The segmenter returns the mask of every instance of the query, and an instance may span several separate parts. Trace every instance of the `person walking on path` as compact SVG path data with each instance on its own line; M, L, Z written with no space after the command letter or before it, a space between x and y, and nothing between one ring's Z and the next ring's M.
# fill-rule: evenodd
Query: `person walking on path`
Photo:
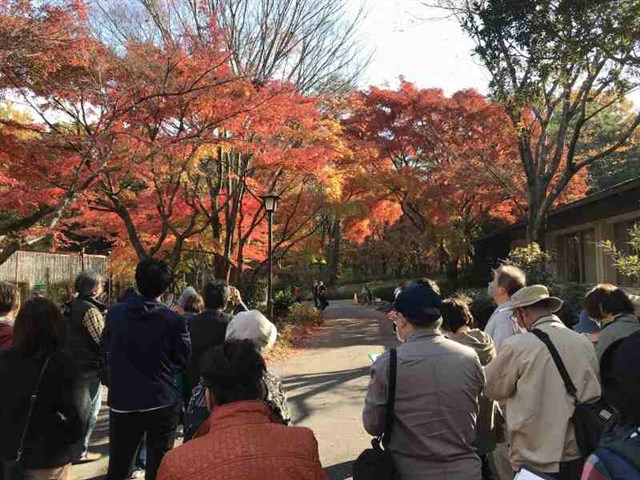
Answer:
M600 321L601 328L595 348L599 360L602 358L607 348L616 341L626 337L640 330L640 322L635 315L635 307L625 292L614 285L608 284L600 284L593 288L585 297L585 308L590 317Z
M15 459L24 433L22 463L25 480L67 480L70 476L70 466L75 457L73 446L82 439L86 431L88 395L75 363L65 350L65 322L58 306L43 297L25 302L16 318L14 332L14 349L0 352L0 383L3 387L0 397L0 459L7 461ZM31 405L34 410L29 414ZM32 405L32 395L35 399Z
M496 354L492 339L489 335L479 329L473 328L474 320L468 306L461 298L450 298L443 301L441 308L442 318L442 329L446 336L450 339L472 348L477 354L481 364L484 367L495 358ZM497 437L496 426L496 415L500 414L497 403L482 394L479 399L479 412L476 430L476 444L482 463L482 480L491 480L495 478L492 469L489 455L495 450Z
M484 386L484 375L477 354L471 349L447 338L440 332L441 316L441 298L429 285L414 285L402 291L394 305L397 336L403 344L397 348L397 376L393 430L388 447L402 480L419 480L427 478L454 480L481 480L481 462L475 446L478 398ZM365 401L363 420L366 431L375 437L384 433L389 373L390 354L388 350L377 358L371 369L371 378Z
M64 304L62 309L66 323L68 335L67 349L69 354L75 361L85 387L89 393L87 409L90 413L87 423L87 428L83 438L74 446L74 463L84 463L99 460L102 455L96 452L89 452L90 439L96 424L102 401L102 389L100 377L100 344L104 327L104 319L103 315L107 307L98 300L103 291L103 281L100 275L92 271L83 271L76 277L75 284L76 296L70 301Z
M287 427L274 419L268 406L262 400L264 387L263 380L266 370L264 360L256 350L252 341L230 341L213 349L204 356L202 373L206 387L206 400L211 410L210 420L197 432L196 438L176 448L164 457L158 476L158 480L322 480L326 478L319 461L318 444L311 430L301 427Z
M173 447L180 413L181 397L176 380L177 373L186 368L191 351L191 342L185 318L160 302L159 298L169 287L172 281L172 273L166 262L149 257L138 264L135 276L139 295L132 296L109 311L102 345L106 363L109 392L110 421L109 434L110 457L107 480L125 480L128 476L141 438L146 434L147 457L146 470L146 480L154 480L163 455Z
M20 307L20 294L18 288L13 284L6 282L0 282L0 350L4 350L12 348L13 344L13 332L15 316Z
M526 285L526 277L524 272L515 266L503 265L495 270L492 281L489 283L488 292L496 303L497 307L491 316L485 328L485 332L491 336L497 352L499 352L501 344L506 339L523 331L512 316L509 309L511 297L519 290Z
M485 367L487 382L485 393L491 399L507 402L507 426L511 441L510 458L513 470L517 472L524 466L532 467L559 480L574 480L579 479L584 459L577 445L572 418L574 414L575 402L588 403L599 399L601 393L597 360L593 346L587 337L566 327L555 314L562 307L562 300L550 296L546 287L542 285L534 285L521 289L513 295L505 311L513 311L517 317L519 324L529 332L506 339L496 358ZM539 330L548 336L558 352L577 390L575 400L567 392L562 378L545 343L532 332Z

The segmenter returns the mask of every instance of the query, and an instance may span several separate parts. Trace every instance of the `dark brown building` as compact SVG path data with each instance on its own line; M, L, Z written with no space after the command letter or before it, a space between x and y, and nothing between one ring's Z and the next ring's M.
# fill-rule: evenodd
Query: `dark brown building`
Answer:
M620 250L629 253L629 239L628 230L634 223L640 221L640 178L635 178L571 203L556 208L549 215L545 232L545 242L546 250L552 253L555 260L552 268L560 279L565 281L589 284L608 282L623 286L631 286L630 279L617 273L610 258L597 244L605 240L612 240ZM479 282L489 281L491 270L497 266L500 260L506 257L512 248L526 243L526 223L520 222L480 238L474 242L475 250L473 273L474 279Z

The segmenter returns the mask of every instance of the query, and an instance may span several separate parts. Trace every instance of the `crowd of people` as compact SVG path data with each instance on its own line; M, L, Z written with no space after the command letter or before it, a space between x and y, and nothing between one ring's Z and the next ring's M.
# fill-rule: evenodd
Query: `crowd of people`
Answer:
M291 425L291 416L281 379L267 369L263 355L276 343L277 327L259 311L247 309L238 291L223 281L207 282L201 294L188 286L171 308L160 300L173 283L172 272L164 261L151 258L139 262L135 272L136 288L129 288L109 310L100 301L104 281L93 272L82 272L75 281L76 296L61 308L43 297L21 302L16 286L0 282L0 384L7 386L0 398L0 455L4 473L17 466L25 480L69 480L71 464L95 461L101 455L88 449L102 401L102 385L108 386L109 426L108 480L123 480L143 474L147 480L238 479L320 480L324 476L313 431ZM397 480L506 480L526 471L541 478L576 480L640 479L640 325L631 296L613 285L598 285L587 294L584 305L590 331L582 333L584 318L571 330L556 314L564 303L541 285L526 285L525 273L513 266L502 266L496 270L487 290L498 306L483 327L479 329L465 300L457 297L443 299L435 282L425 279L396 290L391 317L400 345L382 354L373 364L363 412L364 429L381 440L393 461ZM598 404L609 416L593 424L599 440L586 446L577 411ZM317 307L326 309L326 289L313 288ZM174 448L179 432L183 438L183 444Z
M363 415L364 426L369 433L378 437L384 434L387 405L393 405L392 435L382 438L394 461L398 476L401 480L436 479L460 480L511 479L527 472L526 478L574 480L640 479L640 375L637 363L640 359L640 325L631 297L621 289L609 284L597 285L584 298L585 313L596 327L595 331L581 333L570 328L556 315L563 305L562 299L550 295L546 285L526 285L525 274L518 268L506 265L496 269L487 290L498 306L482 329L477 328L467 302L460 298L442 299L436 284L426 279L397 292L391 315L400 344L397 350L397 360L394 403L389 399L390 351L380 356L373 365ZM585 412L594 412L589 421L585 423Z

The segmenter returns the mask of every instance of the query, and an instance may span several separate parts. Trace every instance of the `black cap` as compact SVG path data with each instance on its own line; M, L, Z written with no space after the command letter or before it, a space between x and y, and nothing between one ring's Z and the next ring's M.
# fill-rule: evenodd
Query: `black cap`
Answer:
M394 303L393 308L410 320L425 321L436 321L440 316L440 308L442 301L440 295L434 291L431 287L420 284L416 284L404 289L398 296Z

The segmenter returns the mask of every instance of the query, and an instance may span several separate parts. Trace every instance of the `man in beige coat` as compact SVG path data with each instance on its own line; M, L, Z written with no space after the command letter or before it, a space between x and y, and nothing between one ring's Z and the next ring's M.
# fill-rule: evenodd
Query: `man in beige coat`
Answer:
M507 427L511 438L510 459L514 472L525 466L529 466L563 480L579 479L584 459L577 446L574 428L571 421L574 411L574 400L566 391L563 381L545 344L532 333L526 333L506 339L497 357L485 369L487 383L485 394L495 400L507 402ZM598 399L601 394L597 359L592 345L586 337L567 328L554 313L562 307L562 301L555 297L550 297L547 288L540 284L521 289L513 295L509 309L515 312L519 325L529 332L534 329L540 329L548 335L559 353L577 389L578 402L590 402Z

